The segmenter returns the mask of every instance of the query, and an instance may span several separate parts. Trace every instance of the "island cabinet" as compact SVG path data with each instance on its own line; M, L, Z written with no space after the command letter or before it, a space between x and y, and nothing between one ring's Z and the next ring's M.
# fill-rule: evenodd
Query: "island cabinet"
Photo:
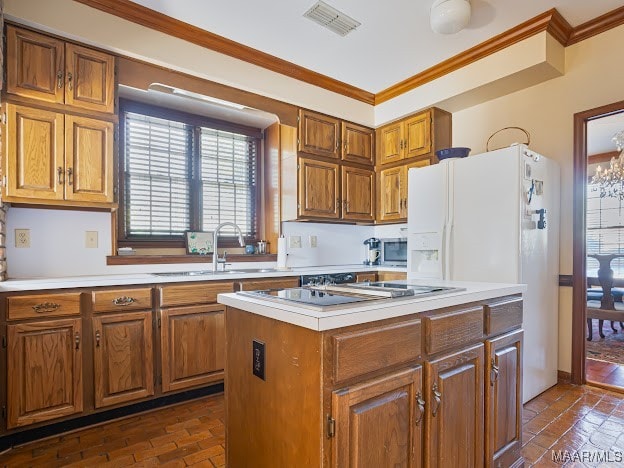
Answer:
M182 390L215 382L223 379L225 356L224 306L216 303L216 294L234 291L234 283L211 282L200 285L194 284L179 284L158 286L159 301L158 324L160 335L160 345L161 357L160 370L163 393Z
M422 467L446 467L521 466L521 384L522 298L514 295L329 330L319 331L228 306L226 310L226 453L228 466L376 467L381 466Z

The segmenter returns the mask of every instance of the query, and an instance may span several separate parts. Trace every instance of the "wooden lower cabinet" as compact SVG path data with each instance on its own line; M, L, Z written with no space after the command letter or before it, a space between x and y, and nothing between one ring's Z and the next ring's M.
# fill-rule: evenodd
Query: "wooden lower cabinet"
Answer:
M425 467L482 467L484 463L484 344L479 344L472 347L425 363L425 390L427 408L425 420L426 426Z
M154 395L153 364L154 366L152 327L152 310L147 311L95 316L93 320L94 368L95 407L99 408L133 401Z
M162 392L175 391L206 384L223 379L225 355L224 306L216 304L165 309L161 310L161 352Z
M339 468L344 467L358 468L371 467L420 467L422 463L422 448L424 405L422 398L422 367L418 366L398 372L342 390L332 392L332 406L335 423L335 439L333 445L332 466Z
M73 318L7 325L7 428L14 428L83 412L82 349L81 318Z
M521 459L522 435L522 354L523 332L518 330L491 340L487 340L485 344L486 363L485 408L485 427L486 431L485 448L485 466L490 467L505 467L512 466Z

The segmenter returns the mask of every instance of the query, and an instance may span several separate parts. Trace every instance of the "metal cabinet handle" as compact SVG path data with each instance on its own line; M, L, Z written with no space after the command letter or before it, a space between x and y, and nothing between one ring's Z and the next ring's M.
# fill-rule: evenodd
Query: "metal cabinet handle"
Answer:
M73 167L72 169L71 167L67 169L68 186L69 185L73 185Z
M344 147L344 151L345 153L347 152L348 144L346 139L344 142L343 149Z
M418 416L417 416L415 421L415 425L419 425L423 418L425 409L425 402L420 391L418 391L416 397L416 405L418 409Z
M75 349L78 350L79 350L80 346L80 336L79 332L76 332L75 335Z
M498 380L499 372L499 367L496 365L494 357L491 360L491 386L494 386L496 381Z
M343 205L344 209L348 211L349 207L349 203L348 200L343 200Z
M68 86L69 90L72 90L73 88L73 77L72 73L68 73L67 75L68 81Z
M336 139L336 150L337 152L340 147L341 140L340 139Z
M60 304L47 302L43 303L37 304L31 307L37 313L41 313L52 312L60 308L61 306Z
M336 200L336 208L339 209L340 209L341 203L340 199L338 197Z
M399 149L401 149L402 151L403 147L403 140L400 140Z
M117 306L127 306L137 301L135 298L127 296L121 296L123 297L118 297L112 300L112 303Z
M59 70L57 73L57 85L58 89L61 89L63 86L63 77L64 75L62 70Z
M97 330L95 334L96 346L96 347L100 347L100 343L101 335L99 330Z
M59 166L57 169L58 179L58 183L59 185L63 185L64 184L64 180L63 176L64 172L62 167Z
M441 401L441 392L439 392L437 384L435 381L432 387L433 399L435 403L435 404L432 408L432 416L435 417L439 408Z

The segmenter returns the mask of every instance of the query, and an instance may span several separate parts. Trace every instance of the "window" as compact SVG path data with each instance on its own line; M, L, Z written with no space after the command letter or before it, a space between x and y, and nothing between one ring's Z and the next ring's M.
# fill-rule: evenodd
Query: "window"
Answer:
M587 191L587 241L587 254L624 254L624 209L623 202L613 197L600 198L600 191L597 185L589 183ZM615 277L624 278L624 258L616 258L610 263ZM588 276L597 276L598 260L589 257L587 262Z
M119 244L139 246L184 246L184 231L191 230L213 231L219 223L228 221L238 224L247 240L253 241L257 238L258 192L258 158L259 130L233 126L199 117L124 101L121 110L122 136L120 166L120 209ZM234 229L224 230L222 235L234 237Z

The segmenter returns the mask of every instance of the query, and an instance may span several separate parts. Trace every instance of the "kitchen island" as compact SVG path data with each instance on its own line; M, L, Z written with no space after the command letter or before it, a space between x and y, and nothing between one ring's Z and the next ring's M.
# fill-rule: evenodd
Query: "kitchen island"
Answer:
M226 306L226 442L227 462L229 467L259 466L337 467L392 466L521 466L522 312L522 285L455 283L439 283L464 290L430 296L366 301L320 311L291 302L239 294L219 294L218 301Z

